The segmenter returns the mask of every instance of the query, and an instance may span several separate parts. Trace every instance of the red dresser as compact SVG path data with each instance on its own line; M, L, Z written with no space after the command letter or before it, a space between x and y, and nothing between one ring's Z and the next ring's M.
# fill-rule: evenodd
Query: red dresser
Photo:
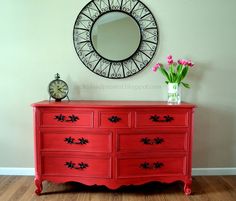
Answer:
M194 105L186 103L182 103L177 105L170 105L165 102L137 101L73 101L53 102L44 101L32 104L34 111L35 155L35 174L36 194L42 193L42 182L45 180L57 183L73 181L79 182L88 185L104 185L111 189L116 189L123 185L138 185L153 181L169 183L180 180L184 183L184 191L187 196L191 193L191 177L193 122Z

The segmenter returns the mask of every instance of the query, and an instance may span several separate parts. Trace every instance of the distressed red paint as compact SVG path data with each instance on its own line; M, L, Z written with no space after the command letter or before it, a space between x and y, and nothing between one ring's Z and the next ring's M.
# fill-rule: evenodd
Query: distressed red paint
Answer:
M36 188L35 193L39 195L43 189L42 182L46 180L57 183L62 183L72 181L78 182L88 185L104 185L111 189L116 189L124 185L138 185L154 181L169 183L176 181L182 181L184 184L184 191L186 195L191 194L192 145L193 131L193 116L195 105L184 103L173 105L167 104L166 102L148 101L71 101L53 102L44 101L32 104L34 111L35 157L35 180Z

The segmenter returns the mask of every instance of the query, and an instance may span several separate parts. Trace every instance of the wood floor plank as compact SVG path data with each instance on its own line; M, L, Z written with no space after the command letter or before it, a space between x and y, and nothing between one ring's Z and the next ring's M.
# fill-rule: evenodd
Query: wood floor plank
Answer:
M19 200L20 201L29 201L33 200L33 197L36 196L34 192L35 191L34 178L32 177L27 177L27 178L26 182L28 183L28 187L26 191Z
M16 200L15 196L17 196L19 199L21 195L18 193L21 193L16 191L23 186L25 182L26 178L27 177L15 177L15 179L14 177L12 181L10 177L9 180L8 178L9 182L7 185L8 186L5 190L3 194L3 191L0 197L0 200L7 201L12 200Z
M0 176L0 185L6 181L7 180L9 176Z
M3 182L0 183L0 199L2 195L5 194L5 191L12 186L13 183L18 180L18 177L12 176L8 176L4 178Z
M108 193L104 192L103 195L100 200L102 201L104 199L102 199L104 195L106 195L106 199L108 200L115 201L122 201L122 193L118 193L116 192L114 193L110 192ZM96 198L96 196L94 196L94 201Z
M222 200L236 200L236 193L234 188L226 182L225 181L222 177L216 176L210 177L212 178L207 177L204 179L207 179L209 183L217 192L218 197L222 197Z
M206 190L204 195L207 195L209 198L209 200L219 200L225 201L223 200L232 201L236 199L232 197L231 197L229 193L228 192L228 188L225 188L225 187L222 182L222 178L221 180L220 177L212 176L210 177L202 177L203 182L204 180L204 185L206 186Z
M222 176L222 179L226 181L231 187L232 185L232 188L236 189L236 175L234 176Z
M202 176L197 176L199 177L195 177L193 178L192 189L192 194L193 195L189 196L189 200L192 201L211 201L210 197L208 193L209 192L211 191L211 187L210 189L209 186L205 180L204 180ZM211 200L214 201L216 200Z
M8 201L19 201L20 198L24 196L24 195L27 191L30 186L31 186L31 182L29 182L29 178L27 177L23 177L21 182L18 183L20 184L18 184L16 189L15 190L14 194L12 194L10 198L9 197ZM30 179L31 181L31 178Z
M35 190L34 179L33 177L9 176L0 176L0 201L73 201L236 201L236 176L202 176L194 177L192 187L193 194L190 196L185 196L183 192L183 182L176 182L172 184L168 184L152 183L139 186L135 186L123 187L117 190L110 190L102 186L87 186L74 182L63 184L56 184L48 182L43 182L43 194L40 196L35 195L34 190Z

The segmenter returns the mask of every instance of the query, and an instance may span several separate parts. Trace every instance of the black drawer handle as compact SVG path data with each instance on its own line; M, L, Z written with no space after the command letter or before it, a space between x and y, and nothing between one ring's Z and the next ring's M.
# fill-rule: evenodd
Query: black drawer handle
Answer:
M75 141L75 139L71 137L67 137L69 138L65 138L64 141L68 144L74 144L85 145L90 142L88 140L88 139L81 137L83 138L78 138L78 141Z
M75 122L79 120L79 117L74 115L73 113L72 115L65 117L67 116L65 116L61 114L59 115L55 115L54 119L60 122Z
M158 138L151 139L147 137L143 138L139 141L146 145L152 145L161 144L165 141L164 140L163 138L156 137Z
M174 118L168 115L163 116L162 120L160 117L160 116L155 115L151 115L149 119L154 122L170 122L174 120Z
M75 169L82 170L88 168L89 166L87 163L81 162L76 165L76 164L71 161L67 162L65 162L65 166L67 166L67 168L71 169Z
M122 119L120 117L116 116L112 116L108 118L109 121L113 123L116 123L120 121Z
M140 164L140 168L145 169L159 169L165 165L161 162L155 162L151 164L147 162L142 163Z

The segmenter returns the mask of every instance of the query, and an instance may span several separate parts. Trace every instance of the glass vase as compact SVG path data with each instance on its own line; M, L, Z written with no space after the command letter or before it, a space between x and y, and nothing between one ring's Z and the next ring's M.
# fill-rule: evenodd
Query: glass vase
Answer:
M179 104L181 101L181 93L180 89L181 91L179 84L177 83L168 83L168 103L177 104Z

